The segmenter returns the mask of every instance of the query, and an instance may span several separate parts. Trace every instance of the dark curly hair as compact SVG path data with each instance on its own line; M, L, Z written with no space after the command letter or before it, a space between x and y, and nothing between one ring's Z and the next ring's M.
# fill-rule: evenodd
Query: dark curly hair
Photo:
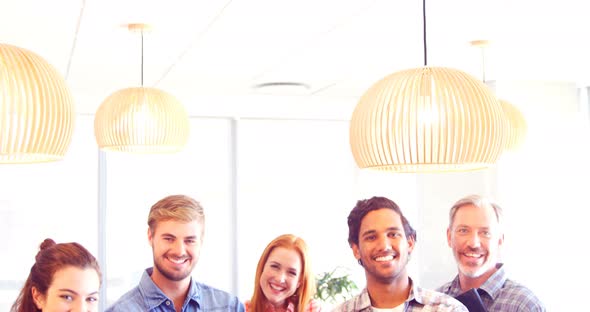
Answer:
M388 198L375 196L371 198L357 201L356 206L351 211L348 217L348 224L349 230L348 241L351 246L353 244L358 245L359 241L359 232L362 219L370 212L376 210L384 208L393 210L400 215L406 237L406 239L412 239L416 242L417 236L416 231L410 224L406 217L402 214L401 210L397 204Z

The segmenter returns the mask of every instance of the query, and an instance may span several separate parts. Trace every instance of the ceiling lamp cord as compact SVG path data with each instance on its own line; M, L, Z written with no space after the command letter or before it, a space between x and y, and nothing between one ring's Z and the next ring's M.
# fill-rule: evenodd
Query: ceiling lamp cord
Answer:
M481 49L481 65L482 81L485 85L486 83L486 69L485 54L485 50L488 44L488 41L484 40L477 40L471 42L472 45Z
M141 33L141 71L140 86L144 87L144 32L142 28Z
M424 65L426 68L427 64L427 46L426 19L426 0L423 0L422 10L423 26L423 41Z
M486 78L485 63L485 47L482 47L481 50L482 68L482 81L485 85L486 82Z

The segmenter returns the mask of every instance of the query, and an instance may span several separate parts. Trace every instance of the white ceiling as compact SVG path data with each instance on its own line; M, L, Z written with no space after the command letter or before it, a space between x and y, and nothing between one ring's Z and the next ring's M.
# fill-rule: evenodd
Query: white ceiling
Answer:
M297 99L317 103L353 103L373 83L398 69L423 66L422 24L422 2L417 0L302 0L294 1L272 0L215 1L183 0L2 0L0 4L0 41L32 50L46 59L66 77L80 113L94 113L102 101L115 90L140 85L141 52L140 35L128 31L122 24L139 22L152 24L153 30L144 36L144 85L161 88L176 96L192 114L198 114L205 105L263 95L251 86L261 83L290 81L308 84L310 88L298 93ZM493 45L485 50L486 79L529 79L589 81L590 65L589 56L590 19L586 18L585 1L501 0L428 0L427 5L428 65L456 67L481 78L482 57L479 49L470 46L469 41L477 39L492 40Z

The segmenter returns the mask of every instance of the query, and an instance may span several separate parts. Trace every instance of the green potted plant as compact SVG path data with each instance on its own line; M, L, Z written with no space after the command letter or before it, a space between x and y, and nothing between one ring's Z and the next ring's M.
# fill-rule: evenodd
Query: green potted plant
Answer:
M315 298L326 304L333 305L343 302L356 294L355 292L358 288L353 280L350 279L350 275L339 267L338 267L330 272L325 272L317 275L316 280L316 291Z

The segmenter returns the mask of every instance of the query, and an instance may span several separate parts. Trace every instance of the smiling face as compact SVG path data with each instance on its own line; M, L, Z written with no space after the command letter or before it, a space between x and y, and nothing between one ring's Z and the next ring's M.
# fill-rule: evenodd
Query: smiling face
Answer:
M173 220L159 221L153 232L150 228L148 231L148 238L153 249L154 267L152 278L155 282L161 278L170 281L176 282L188 280L198 260L202 241L203 228L201 222L197 221L188 222L184 222Z
M47 291L47 294L41 294L34 286L31 290L37 308L44 312L87 311L98 311L98 305L100 281L97 271L92 268L83 269L71 266L69 266L55 272L53 279Z
M361 260L367 277L367 283L391 284L397 279L403 280L407 278L406 266L409 260L409 255L412 251L414 246L414 240L407 240L400 215L392 209L384 208L371 211L364 216L361 222L359 233L359 244L351 244L354 254L357 260Z
M260 279L260 286L268 302L277 307L284 307L287 299L294 294L301 283L302 262L299 254L295 250L282 247L276 247L271 252L264 266Z
M468 278L477 278L481 277L487 279L495 270L495 266L498 260L499 249L503 242L503 236L500 229L497 218L492 207L488 205L482 207L478 207L471 204L466 204L458 209L453 219L452 225L447 231L448 244L451 247L459 269L459 274Z

